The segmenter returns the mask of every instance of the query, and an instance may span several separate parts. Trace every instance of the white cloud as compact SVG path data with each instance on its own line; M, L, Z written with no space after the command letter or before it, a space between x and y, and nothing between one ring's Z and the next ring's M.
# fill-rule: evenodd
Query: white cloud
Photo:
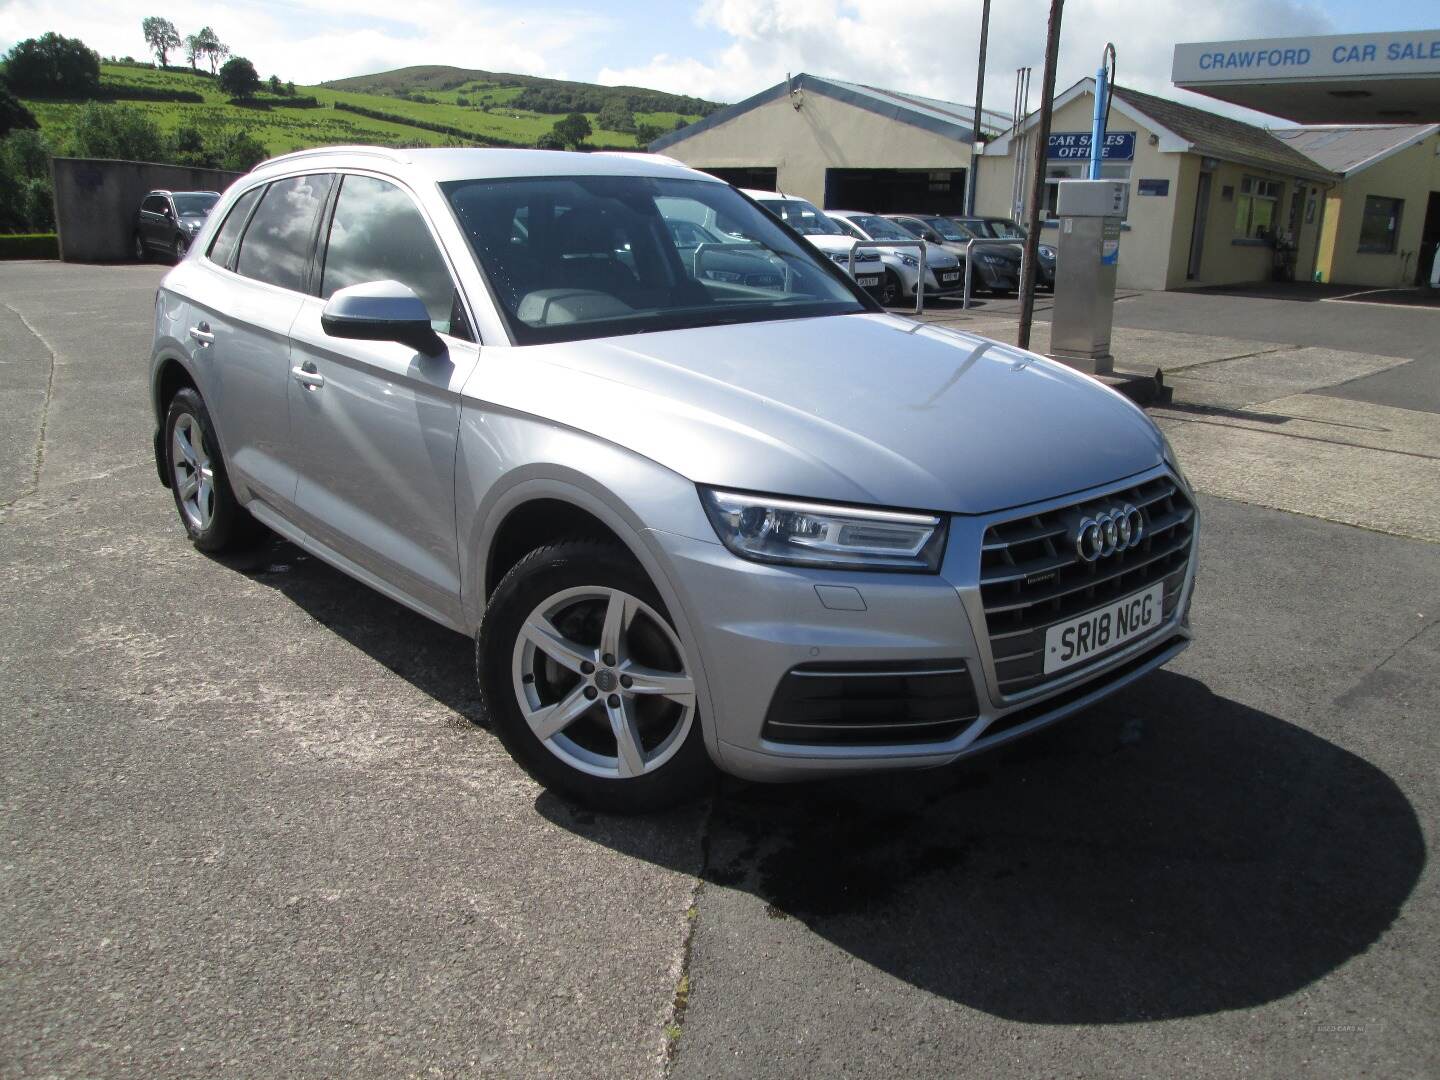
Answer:
M735 102L802 71L967 103L974 100L981 4L973 0L703 0L694 18L700 31L714 39L714 48L689 56L660 54L644 65L602 68L598 82L647 86ZM1297 0L1072 0L1064 11L1057 92L1096 70L1105 42L1115 42L1122 85L1193 101L1223 112L1223 105L1174 90L1168 76L1176 42L1324 33L1332 24L1319 9ZM1031 107L1038 106L1049 4L1044 0L1005 0L992 4L985 97L985 107L1010 112L1016 68L1033 67Z
M308 83L420 64L438 64L564 77L564 71L589 68L616 21L581 7L532 13L510 6L479 6L459 0L411 0L402 6L390 0L348 0L343 9L325 0L249 0L228 5L190 4L155 5L153 0L112 0L103 4L58 3L47 0L13 0L0 6L0 42L12 42L51 30L80 38L103 55L147 56L139 25L143 17L161 11L175 22L182 36L208 23L236 54L250 58L261 72ZM183 63L183 55L172 54L170 63Z

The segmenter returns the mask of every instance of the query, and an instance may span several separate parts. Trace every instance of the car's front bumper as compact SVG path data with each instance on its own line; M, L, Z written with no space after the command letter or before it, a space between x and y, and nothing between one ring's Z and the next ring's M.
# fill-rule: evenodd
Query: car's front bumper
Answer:
M1173 658L1189 644L1188 612L1195 572L1193 537L1179 598L1170 617L1145 636L1030 690L1005 697L999 691L987 640L979 582L981 541L990 523L1015 517L1014 510L995 515L952 518L944 561L939 575L813 571L741 561L721 545L667 533L653 533L672 571L672 582L695 630L708 685L717 756L724 770L756 780L787 780L818 774L941 765L1031 732L1098 701ZM861 662L879 664L911 661L962 662L974 684L977 714L942 741L809 745L766 738L765 722L782 679L796 666ZM1055 507L1132 485L1147 475L1054 500ZM1170 476L1163 468L1150 475Z

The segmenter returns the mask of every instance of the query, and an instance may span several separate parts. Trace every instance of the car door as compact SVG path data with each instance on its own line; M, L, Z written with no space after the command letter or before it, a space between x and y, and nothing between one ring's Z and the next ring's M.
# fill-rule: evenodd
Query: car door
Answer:
M168 220L166 214L168 203L163 195L150 195L143 200L141 209L139 231L146 247L153 250L161 246L167 231Z
M318 225L334 177L329 174L307 174L277 180L244 193L232 208L207 251L200 270L189 277L189 336L195 343L204 394L222 442L230 477L242 498L273 507L282 517L291 514L296 486L296 448L292 440L288 404L290 357L289 333L308 287Z
M479 356L452 268L413 197L396 182L359 172L342 177L317 271L318 288L302 304L292 332L291 416L303 462L295 499L302 526L324 544L400 592L413 603L453 624L461 620L459 563L455 519L455 465L462 390ZM331 338L320 322L326 301L338 288L378 280L395 280L411 288L425 302L444 349L430 357L398 342Z

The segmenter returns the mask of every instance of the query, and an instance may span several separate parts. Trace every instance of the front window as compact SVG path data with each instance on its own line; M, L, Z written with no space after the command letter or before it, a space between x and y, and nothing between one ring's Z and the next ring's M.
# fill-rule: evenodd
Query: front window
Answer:
M1236 208L1235 235L1255 239L1269 239L1273 237L1279 214L1278 209L1283 190L1282 182L1247 175L1242 178Z
M843 235L843 232L836 223L810 203L802 199L789 199L771 200L767 199L760 204L801 235Z
M923 219L926 225L941 235L946 242L966 242L977 237L976 234L954 220L943 217L928 217Z
M1397 238L1403 203L1401 199L1377 196L1367 196L1364 205L1358 249L1359 253L1374 253L1391 254L1397 250Z
M455 181L441 185L500 305L514 340L522 345L720 324L852 313L868 309L846 279L729 186L707 181L640 177L580 176Z
M913 234L890 220L874 215L858 215L849 220L873 240L888 240L913 242L916 238Z
M182 216L204 216L208 214L218 200L219 196L215 194L205 193L178 193L172 196L177 212Z

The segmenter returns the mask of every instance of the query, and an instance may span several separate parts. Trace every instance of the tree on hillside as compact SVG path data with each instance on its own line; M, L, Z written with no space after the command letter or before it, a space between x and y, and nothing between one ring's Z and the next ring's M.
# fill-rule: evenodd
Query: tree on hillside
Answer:
M243 129L236 129L223 137L217 149L218 164L221 168L238 171L247 171L269 156L263 144Z
M182 47L183 42L174 25L170 20L157 16L153 16L142 19L142 32L148 46L155 54L160 67L167 67L169 51Z
M128 105L91 102L82 106L75 119L69 141L64 150L68 156L155 162L167 157L165 142L157 126L145 112Z
M567 115L553 125L552 132L561 140L563 144L573 149L579 149L586 139L592 134L593 129L588 119L582 114L577 112Z
M0 138L15 130L38 130L38 124L32 113L4 86L0 84Z
M206 147L203 132L193 125L181 125L169 138L169 158L176 164L200 167L214 167L216 163L212 153Z
M262 83L254 66L247 58L235 57L226 61L219 71L219 87L236 98L249 99L261 88Z
M657 125L641 123L636 125L635 134L636 143L638 147L644 148L664 134L664 130Z
M565 144L561 137L552 131L541 134L536 143L536 148L544 150L565 150Z
M271 92L277 96L283 94L283 86L277 74L272 74L268 81L268 85Z
M0 140L0 229L34 232L48 232L54 229L53 198L49 175L50 149L39 130L17 130Z
M50 32L38 38L27 39L15 44L4 57L5 79L15 92L32 96L58 96L83 97L95 94L99 88L99 55L81 41Z
M606 101L602 108L597 112L596 125L602 129L623 132L633 132L637 125L628 101L622 98L613 97Z
M212 75L216 73L217 65L230 55L230 48L222 43L211 27L207 26L187 37L185 42L188 61L194 70L198 70L198 61L203 60L208 63Z

